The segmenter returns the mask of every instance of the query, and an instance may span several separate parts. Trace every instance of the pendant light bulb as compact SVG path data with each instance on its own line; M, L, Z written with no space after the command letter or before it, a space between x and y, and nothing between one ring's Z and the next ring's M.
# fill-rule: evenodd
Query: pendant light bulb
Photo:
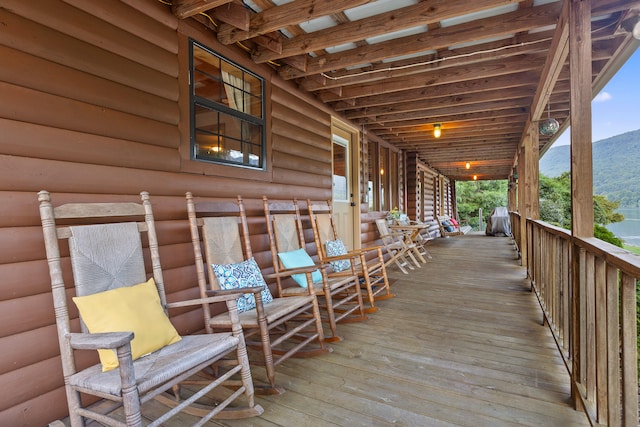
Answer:
M439 138L441 135L441 124L434 124L434 136L435 138Z

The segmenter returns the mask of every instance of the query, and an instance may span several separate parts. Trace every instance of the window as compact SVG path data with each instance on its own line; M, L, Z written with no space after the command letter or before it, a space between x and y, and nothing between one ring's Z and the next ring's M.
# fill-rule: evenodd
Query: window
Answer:
M265 168L264 80L256 75L231 62L192 40L190 44L191 159L195 160L261 169Z

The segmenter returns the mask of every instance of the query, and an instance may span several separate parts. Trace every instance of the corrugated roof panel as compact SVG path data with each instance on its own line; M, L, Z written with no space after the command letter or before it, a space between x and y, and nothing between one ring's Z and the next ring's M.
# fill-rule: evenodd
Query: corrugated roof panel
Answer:
M436 50L430 50L426 51L410 54L395 57L383 59L381 62L385 63L389 63L408 59L415 58L428 55L431 55L437 52Z
M331 47L326 48L325 50L329 53L334 53L343 51L356 48L356 44L352 43L347 43L345 44L339 45Z
M306 33L310 33L328 28L333 27L337 25L334 19L329 16L324 16L319 18L313 19L299 24L300 28L302 28Z
M508 35L500 36L489 38L482 39L450 46L448 50L453 50L466 47L483 44L512 38L516 35L514 34L510 34Z
M370 17L386 12L417 4L419 0L378 0L350 9L344 11L345 15L352 21Z
M361 68L368 67L372 65L371 63L365 63L356 65L353 66L345 67L346 70L352 70Z
M518 3L514 3L494 8L485 10L455 17L447 19L440 21L441 27L448 27L464 23L487 18L511 12L518 10Z
M419 26L417 27L410 28L388 33L381 35L368 38L365 40L370 44L374 44L382 42L411 35L423 33L427 31L427 26Z

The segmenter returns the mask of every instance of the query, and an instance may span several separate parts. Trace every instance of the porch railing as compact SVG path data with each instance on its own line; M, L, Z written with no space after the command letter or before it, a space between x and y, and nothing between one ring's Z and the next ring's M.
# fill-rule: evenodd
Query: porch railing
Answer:
M592 425L627 426L637 427L638 423L638 396L636 284L640 276L640 258L615 246L595 238L579 238L571 235L569 231L541 222L528 219L526 224L527 272L544 313L544 317L552 332L572 379L572 395L577 408L583 408L588 416Z

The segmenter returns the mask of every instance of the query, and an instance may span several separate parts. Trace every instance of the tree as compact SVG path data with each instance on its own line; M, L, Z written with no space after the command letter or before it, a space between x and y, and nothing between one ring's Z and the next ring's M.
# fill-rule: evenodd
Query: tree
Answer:
M486 218L492 211L496 207L503 206L507 206L507 192L508 184L506 180L496 180L492 181L460 181L456 183L457 205L458 214L461 220L466 220L476 230L479 224L479 209L482 208L483 216ZM482 219L485 223L487 219Z
M571 187L570 174L566 172L555 178L551 178L541 174L539 179L540 185L540 218L544 221L566 229L571 229ZM610 201L605 196L599 195L593 195L594 213L594 236L617 246L622 247L622 242L603 226L607 224L624 220L624 216L616 211L620 204L618 201Z

